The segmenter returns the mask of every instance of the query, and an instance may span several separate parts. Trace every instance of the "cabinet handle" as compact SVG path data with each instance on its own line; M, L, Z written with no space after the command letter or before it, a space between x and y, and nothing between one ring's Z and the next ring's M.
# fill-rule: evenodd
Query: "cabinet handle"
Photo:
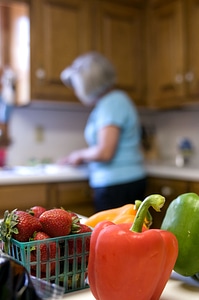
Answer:
M161 194L166 197L171 196L173 191L173 189L171 187L167 186L163 186L161 189Z
M187 72L185 75L185 80L188 82L192 82L194 79L194 73L190 71L191 72Z
M181 74L177 74L175 77L175 81L178 85L179 84L183 83L183 75Z
M46 75L46 73L44 69L40 68L36 70L35 74L37 79L41 79L39 80L45 79Z

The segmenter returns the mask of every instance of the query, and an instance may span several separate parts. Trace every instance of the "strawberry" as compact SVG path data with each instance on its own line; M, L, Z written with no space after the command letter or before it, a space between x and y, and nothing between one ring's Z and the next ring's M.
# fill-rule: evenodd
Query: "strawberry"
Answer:
M32 215L37 218L39 218L41 214L45 211L46 211L46 208L45 208L41 206L37 206L39 205L31 207L29 210L26 211L28 212Z
M40 231L42 228L41 224L38 219L34 217L27 212L15 209L9 213L9 211L5 211L4 215L4 219L1 225L0 231L0 235L1 239L5 242L5 247L7 246L6 245L9 241L11 237L21 242L25 242L29 241L29 239L33 234L36 231Z
M71 234L84 233L88 232L92 232L92 230L88 225L79 223L80 224L76 223L74 223L72 229Z
M43 231L52 237L65 236L69 234L71 232L72 220L70 213L63 209L59 208L55 208L45 211L39 218L39 220L42 225Z
M42 228L41 224L38 219L32 216L28 213L27 212L18 210L14 213L17 215L17 223L16 227L18 231L15 235L15 233L13 234L13 238L21 242L25 242L28 241L35 231L40 231Z
M74 255L74 253L79 254L80 256L78 258L78 263L81 263L82 256L80 255L86 254L86 258L86 263L88 263L88 254L85 253L87 253L89 252L90 244L90 235L83 238L82 236L78 238L74 238L69 240L68 243L68 247L69 247L68 251L69 255ZM85 233L92 232L92 230L89 226L79 223L81 224L76 224L76 229L71 232L71 233L78 234L76 235ZM69 262L72 262L72 259L70 259Z
M72 222L76 224L79 223L80 223L80 219L78 215L79 214L74 213L76 212L68 211L70 214L72 218Z
M54 274L55 273L56 263L56 244L55 242L51 242L49 243L45 242L38 245L35 245L31 251L31 262L35 262L36 264L37 265L32 264L30 269L35 271L37 266L38 262L40 263L41 273L45 273L46 275L47 266L46 262L51 260L53 261L49 263L49 269L50 275ZM45 233L40 231L41 232L36 232L31 240L38 241L48 239L51 237Z

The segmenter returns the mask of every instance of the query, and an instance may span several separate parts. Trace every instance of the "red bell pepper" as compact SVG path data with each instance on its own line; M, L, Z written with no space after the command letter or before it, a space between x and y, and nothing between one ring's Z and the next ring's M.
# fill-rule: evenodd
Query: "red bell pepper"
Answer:
M170 232L158 229L150 229L142 232L142 226L149 207L152 206L156 211L160 211L160 209L164 204L165 199L160 195L149 195L142 203L137 213L133 224L115 224L109 221L101 221L94 229L91 236L88 270L88 275L90 288L93 295L97 300L111 300L109 299L119 300L123 299L128 300L158 300L169 278L177 258L178 252L178 243L176 237Z

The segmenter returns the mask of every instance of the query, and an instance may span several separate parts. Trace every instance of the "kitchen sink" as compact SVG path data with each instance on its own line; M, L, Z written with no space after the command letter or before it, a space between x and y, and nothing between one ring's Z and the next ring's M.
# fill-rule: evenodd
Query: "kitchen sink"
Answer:
M1 170L4 174L4 175L14 174L22 176L37 175L43 175L70 174L74 174L83 172L87 172L87 170L85 166L72 167L72 166L67 165L47 164L38 164L40 165L30 166L20 166L6 167Z

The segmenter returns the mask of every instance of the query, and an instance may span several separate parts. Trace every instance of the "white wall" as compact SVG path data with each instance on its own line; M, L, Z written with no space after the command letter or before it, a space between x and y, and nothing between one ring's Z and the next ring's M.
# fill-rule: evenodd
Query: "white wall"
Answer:
M27 164L28 161L33 158L38 160L49 159L54 162L58 159L69 153L70 151L80 147L86 146L84 139L83 132L87 118L89 114L88 110L84 109L66 109L61 107L60 109L34 108L30 108L20 108L14 109L11 116L9 128L10 135L12 142L8 150L7 159L7 163L10 165L21 165ZM35 128L39 126L43 127L43 141L37 143Z
M147 112L141 113L142 122L148 126L151 126L155 128L158 150L160 158L165 159L169 159L174 160L177 152L177 146L179 142L182 138L189 138L192 143L194 148L193 161L199 162L199 106L195 106L197 105L191 107L182 109L181 110L161 111L151 113Z
M40 160L47 158L51 159L53 162L67 154L72 150L86 146L84 139L83 133L87 118L89 114L89 110L80 106L74 107L64 107L36 106L37 107L17 108L12 113L9 127L12 143L8 150L7 161L9 165L17 165L26 164L32 158ZM140 111L141 122L147 126L152 126L155 128L158 147L160 158L174 158L176 154L177 143L180 138L189 137L194 146L195 152L195 159L199 161L199 106L187 109L161 112ZM41 142L36 142L35 128L42 125L44 132L44 140Z

